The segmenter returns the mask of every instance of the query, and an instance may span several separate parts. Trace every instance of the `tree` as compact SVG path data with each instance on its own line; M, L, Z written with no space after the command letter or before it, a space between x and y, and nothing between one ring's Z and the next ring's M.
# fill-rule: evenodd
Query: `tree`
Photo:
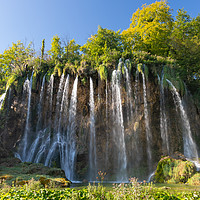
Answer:
M116 62L117 59L119 59L123 49L122 46L120 31L114 32L116 31L110 30L105 28L105 29L99 26L98 29L97 34L91 36L88 40L86 44L81 47L81 49L85 55L84 54L84 59L86 59L93 67L97 67L104 63L105 64L111 64L112 62Z
M56 65L58 61L60 61L63 54L63 48L61 46L61 42L59 37L57 36L59 35L55 35L55 37L54 35L51 41L51 48L48 52L48 53L52 58L54 61Z
M124 38L125 47L129 48L133 48L134 52L136 50L150 52L148 53L164 56L168 56L169 46L169 38L172 28L172 23L173 19L171 13L170 7L168 5L165 1L159 1L149 5L143 4L142 9L138 9L132 16L130 27L126 30L122 32L123 40Z
M80 62L81 58L80 51L80 45L76 44L75 40L73 39L69 41L68 41L64 48L64 55L63 57L66 61L67 62L74 64L76 60L77 61Z
M41 59L43 60L44 55L45 43L45 39L42 40L41 54Z
M32 43L30 43L26 48L24 45L21 41L17 41L17 43L12 43L12 46L10 47L1 54L0 55L0 82L1 88L5 88L7 81L11 75L12 74L17 74L17 73L22 76L24 71L26 70L27 65L28 65L30 60L33 58L35 53L32 47L31 48Z
M183 80L188 81L193 81L194 78L200 78L200 59L199 61L200 53L200 16L195 17L197 18L192 19L187 13L187 12L182 9L180 9L177 15L173 25L173 30L171 35L170 46L170 55L171 57L176 59L180 66L180 70Z

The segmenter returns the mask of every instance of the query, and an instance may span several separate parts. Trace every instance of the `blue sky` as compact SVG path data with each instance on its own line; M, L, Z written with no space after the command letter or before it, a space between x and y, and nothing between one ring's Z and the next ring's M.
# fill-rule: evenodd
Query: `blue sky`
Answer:
M111 29L116 31L120 29L123 30L128 28L130 23L130 19L133 13L145 3L150 4L156 2L152 0L109 0L42 0L0 0L0 24L1 28L0 33L0 53L1 53L15 42L19 40L26 44L32 41L36 50L39 50L43 39L46 41L46 50L50 49L51 38L56 34L64 40L69 40L74 39L78 44L83 45L91 35L96 33L98 25L103 26L101 27ZM196 17L200 11L200 0L168 0L170 7L174 10L172 15L176 16L176 11L180 8L184 8L191 17Z

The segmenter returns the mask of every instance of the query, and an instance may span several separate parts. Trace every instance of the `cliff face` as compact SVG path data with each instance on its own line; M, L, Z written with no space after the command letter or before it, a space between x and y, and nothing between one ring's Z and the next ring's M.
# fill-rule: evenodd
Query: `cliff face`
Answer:
M69 167L73 167L69 172L73 174L72 180L81 180L85 179L92 180L96 177L98 171L107 171L107 180L125 180L129 177L135 176L141 179L147 178L149 174L153 172L161 155L166 154L172 154L177 151L184 152L183 148L183 130L182 126L183 122L180 117L180 112L174 103L173 96L170 90L164 89L164 99L165 123L167 138L165 141L161 132L161 100L161 90L157 80L150 74L147 81L145 78L146 94L146 103L145 105L144 81L141 74L136 77L129 75L129 87L132 93L128 92L127 78L122 74L119 80L120 86L120 99L115 98L118 92L114 92L114 84L111 80L106 83L106 81L102 81L96 76L93 77L94 101L94 125L95 129L91 129L91 125L90 82L89 78L79 78L77 88L77 98L76 115L69 111L72 102L71 98L75 77L69 77L69 82L67 100L65 98L67 110L61 110L64 88L64 81L60 92L62 97L58 98L59 87L61 78L54 76L52 102L52 109L49 105L50 97L49 83L45 81L42 101L41 96L42 76L31 91L31 98L27 145L25 151L26 155L30 155L32 160L25 159L24 161L41 162L48 165L54 165L62 167L65 171L67 176ZM28 95L24 93L19 94L12 88L10 96L6 98L3 111L1 111L0 119L1 123L0 131L1 143L0 156L4 157L16 152L21 156L23 146L25 129L27 121ZM198 113L189 95L186 95L183 100L190 123L192 135L192 137L198 147L200 136L198 130L200 130L200 122ZM91 130L95 130L95 140L92 139ZM72 115L75 116L71 123L69 119ZM75 150L70 154L72 148L75 143ZM39 104L41 109L40 114L38 111ZM73 136L70 136L69 131L73 132ZM53 144L57 145L53 151ZM42 144L46 149L42 151ZM44 152L38 157L40 151ZM52 150L52 155L47 153ZM48 155L51 159L47 162ZM34 148L33 142L37 143ZM44 143L49 139L49 143ZM74 156L72 160L70 156ZM67 166L65 162L69 162ZM61 140L57 139L59 136Z

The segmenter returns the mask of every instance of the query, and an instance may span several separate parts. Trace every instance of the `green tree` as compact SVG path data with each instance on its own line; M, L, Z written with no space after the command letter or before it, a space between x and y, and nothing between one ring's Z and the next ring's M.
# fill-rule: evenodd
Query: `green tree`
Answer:
M171 46L170 51L170 56L175 59L176 59L180 66L180 69L181 75L184 80L189 82L194 80L194 78L200 78L200 59L199 61L200 53L200 16L195 17L197 18L192 19L187 13L187 12L182 9L178 11L178 13L174 22L173 29L171 36L170 45Z
M74 64L76 60L77 61L80 62L81 58L80 51L80 45L76 44L75 40L73 39L69 41L68 41L64 48L64 55L63 57L66 61L67 62Z
M44 55L45 43L45 39L42 40L41 54L41 58L43 61Z
M169 46L169 37L172 29L172 25L173 19L171 14L171 10L168 4L164 1L156 2L150 5L143 4L142 9L138 9L132 16L130 27L126 30L122 32L123 40L126 48L133 48L134 52L136 50L150 52L148 53L164 56L168 56Z
M61 46L61 42L59 37L57 36L59 35L55 35L55 37L54 35L51 41L51 48L48 52L48 53L51 57L52 59L55 63L56 65L60 60L61 62L61 60L63 53L63 47Z
M32 43L30 43L26 48L24 45L21 41L17 41L17 43L12 43L12 46L7 49L2 53L4 54L0 54L0 82L1 88L3 88L5 89L6 84L9 78L12 74L18 74L18 76L22 76L23 74L27 69L27 67L34 56L35 53L32 47L31 48Z
M97 34L91 36L88 40L86 44L81 47L82 52L83 50L84 56L83 60L84 59L90 63L92 67L97 68L101 65L103 64L108 65L115 64L116 60L118 63L118 59L120 58L122 51L123 51L121 38L120 31L114 32L116 31L110 30L105 28L105 29L99 26L98 29Z

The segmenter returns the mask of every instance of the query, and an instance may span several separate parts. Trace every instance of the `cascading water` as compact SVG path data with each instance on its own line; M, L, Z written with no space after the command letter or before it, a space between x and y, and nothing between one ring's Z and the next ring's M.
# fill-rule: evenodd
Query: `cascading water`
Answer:
M0 111L1 109L6 96L6 92L2 94L0 98Z
M66 80L65 82L63 94L61 104L60 113L58 127L58 132L62 132L62 125L65 124L63 123L67 121L67 115L68 103L68 99L69 83L69 75L68 75Z
M28 105L27 109L26 122L24 135L21 143L21 146L23 146L22 152L19 152L20 157L22 161L26 161L27 157L25 156L28 154L26 154L28 143L28 134L30 130L30 115L31 101L32 83L33 71L32 74L30 81L29 82L28 77L26 80L24 84L24 91L27 92L28 92Z
M163 70L162 72L160 82L160 127L162 142L162 147L163 153L167 153L169 156L169 141L168 134L167 121L166 112L165 103L165 99L163 83L164 75Z
M63 103L62 100L64 98L63 96L64 74L61 75L63 76L61 76L58 90L56 100L56 110L54 124L54 136L51 143L51 147L50 147L47 155L45 161L45 165L47 166L51 166L51 162L54 154L58 149L57 150L58 146L60 151L61 149L61 137L60 128L61 124L60 122L62 114L61 113L61 104ZM67 82L69 81L67 80L66 80Z
M132 97L132 93L130 81L129 74L128 70L126 66L124 66L125 68L126 81L127 97L127 120L129 124L130 118L131 120L133 116L133 112Z
M135 96L134 94L135 98L135 109L136 117L137 119L138 112L138 108L139 110L138 105L138 94L139 80L139 74L138 69L136 72L135 83L134 87L135 91Z
M54 78L53 73L50 78L50 79L47 90L47 95L46 100L48 107L48 112L45 113L45 127L48 127L43 130L42 135L45 135L42 138L41 144L40 144L36 155L35 158L34 162L38 163L39 162L41 161L42 156L46 154L50 146L50 136L51 132L50 131L51 127L52 113L52 108L53 92L53 88Z
M42 107L44 92L45 76L46 75L44 75L41 88L40 94L40 98L38 106L38 118L36 128L36 137L32 144L31 145L27 155L27 160L28 162L32 162L33 160L33 158L35 154L36 148L37 148L39 144L39 140L40 140L42 136L43 138L43 131L41 130L42 120Z
M62 168L65 172L66 177L73 181L75 177L74 170L75 159L76 153L76 119L77 101L77 92L78 80L78 76L77 76L74 82L74 83L71 96L69 111L69 120L67 130L66 142L65 147L65 154L63 160L64 158L63 166L61 166Z
M114 70L112 74L112 99L113 119L113 139L115 143L117 152L117 166L118 168L117 181L127 181L127 165L126 148L124 136L123 114L122 111L121 95L120 88L120 78L121 74L120 70Z
M144 73L142 71L143 85L143 90L144 106L144 113L145 121L146 135L147 145L147 149L148 163L150 169L151 167L152 158L151 143L152 137L149 124L149 116L148 111L147 96L146 88L145 79Z
M94 95L93 82L91 76L90 78L90 136L89 153L89 159L90 181L94 181L96 179L97 171L97 165L96 148L96 139L95 122L95 112Z
M45 113L45 127L49 127L49 129L51 128L52 116L52 108L53 96L54 80L54 75L52 74L50 78L48 86L47 91L46 101L48 106L48 112Z
M57 126L59 126L58 123L60 112L61 102L61 98L62 98L64 83L63 85L64 81L64 74L62 74L59 85L59 88L57 94L56 109L56 113L54 123L54 131L57 132L59 127Z
M180 96L174 85L167 79L165 80L168 82L172 89L172 92L176 100L175 104L180 110L181 117L182 121L183 129L183 133L184 149L184 153L185 157L186 157L193 160L194 158L196 161L196 163L194 164L198 165L199 168L200 166L198 159L198 154L197 150L196 145L192 137L192 135L190 125L185 109L184 109L182 101Z
M68 75L66 80L65 83L62 99L61 104L60 113L58 129L58 133L57 131L58 137L56 137L60 140L57 140L61 142L59 144L59 148L60 158L61 166L62 168L65 164L65 151L66 139L65 135L66 129L65 123L67 122L68 102L69 84L69 75Z

